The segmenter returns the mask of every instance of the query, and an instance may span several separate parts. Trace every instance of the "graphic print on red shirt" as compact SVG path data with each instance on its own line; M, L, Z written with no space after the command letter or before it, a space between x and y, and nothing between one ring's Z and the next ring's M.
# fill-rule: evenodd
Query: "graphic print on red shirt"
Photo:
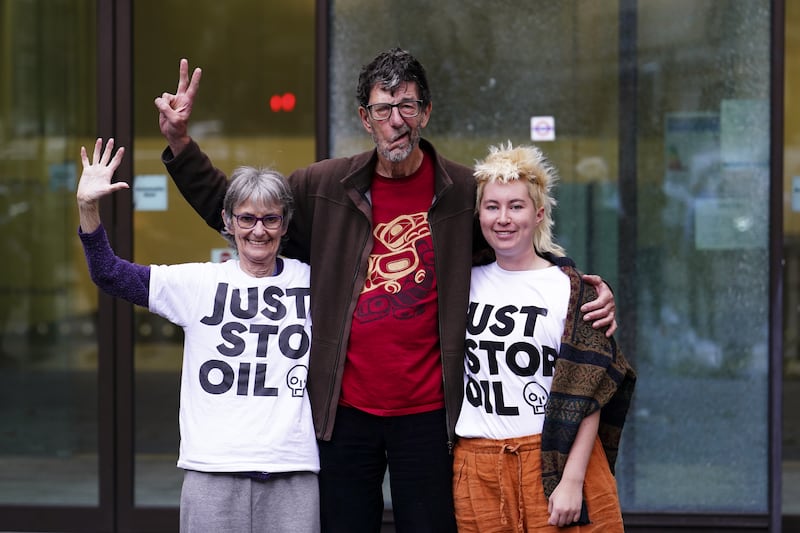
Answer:
M420 168L413 174L404 178L388 178L374 175L370 192L373 208L373 248L370 255L367 278L354 313L343 380L340 404L353 407L375 415L389 416L421 413L444 407L438 331L438 302L433 247L427 216L434 194L434 162L426 155Z

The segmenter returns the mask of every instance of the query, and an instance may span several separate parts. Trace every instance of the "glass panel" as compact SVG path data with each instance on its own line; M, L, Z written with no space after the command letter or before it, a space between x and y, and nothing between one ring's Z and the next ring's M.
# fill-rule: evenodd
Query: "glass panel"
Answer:
M800 91L800 3L787 1L785 8L785 89L784 160L784 193L790 201L784 203L784 256L786 261L784 271L784 351L783 380L784 395L783 410L783 473L782 510L784 515L800 516L800 411L797 400L800 396L800 153L800 113L796 99L791 97Z
M622 346L634 360L641 378L624 435L616 473L624 510L663 512L767 512L768 498L767 224L769 179L769 81L770 1L654 0L634 3L637 41L631 45L630 57L620 57L620 3L579 0L558 2L498 0L487 11L485 1L445 0L434 5L420 0L400 3L359 0L336 0L331 3L331 154L341 157L373 146L357 119L354 89L359 69L380 50L399 45L412 51L426 66L433 93L433 114L425 134L445 156L468 165L484 155L488 146L510 139L515 143L531 142L533 117L553 117L556 140L538 143L560 170L556 234L583 270L600 274L614 286L627 288L617 294L617 304L632 320L621 325ZM636 101L620 103L620 66L633 59L638 81ZM636 242L619 241L621 208L634 211ZM636 152L620 148L619 141L631 115L635 118ZM636 162L636 176L620 176L620 157ZM620 205L622 178L633 193L635 205ZM437 31L419 23L419 12L436 22ZM620 256L633 276L620 280Z
M134 207L134 258L136 262L165 264L218 260L226 253L225 241L206 226L183 199L166 174L160 156L166 144L159 131L154 98L165 91L175 92L180 57L189 58L191 68L202 67L203 77L190 125L190 134L211 157L216 166L229 174L238 165L269 166L287 173L314 160L314 1L270 2L243 0L216 2L137 0L134 4L134 108L135 126L134 175L155 187L155 195ZM135 505L140 506L178 506L182 474L176 467L178 444L178 399L182 350L182 331L143 309L136 310L135 380Z
M637 364L641 376L635 414L635 483L628 509L739 512L766 512L768 508L768 237L769 189L770 1L664 1L639 3L637 56L638 76L638 172L637 185L636 302L637 320Z
M93 144L96 127L95 104L95 1L30 0L0 2L0 171L0 241L5 259L0 265L0 481L0 505L98 505L97 348L96 332L97 292L89 278L77 234L76 181L79 170L79 146Z

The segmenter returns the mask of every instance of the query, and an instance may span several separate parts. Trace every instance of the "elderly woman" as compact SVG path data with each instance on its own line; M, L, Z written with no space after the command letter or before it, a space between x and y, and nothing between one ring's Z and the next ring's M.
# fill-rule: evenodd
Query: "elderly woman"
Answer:
M79 232L92 280L107 293L145 307L182 327L185 333L180 401L180 451L177 466L185 470L180 507L181 531L204 532L319 531L318 456L309 403L305 389L311 334L309 283L310 269L306 264L277 255L292 214L292 198L286 179L277 172L241 167L234 172L223 203L224 235L237 252L237 258L223 263L197 263L143 266L122 260L112 251L99 218L98 199L129 185L110 181L125 152L121 147L112 158L113 138L103 147L102 139L97 139L91 163L83 146L81 150L83 169L77 192L80 220Z
M581 305L595 297L595 289L586 283L558 244L553 243L551 209L555 202L549 192L557 176L537 147L514 147L510 145L491 148L489 155L474 168L478 189L476 210L482 233L494 251L496 262L472 269L468 317L464 381L465 395L455 432L459 435L454 454L454 501L459 533L492 531L497 532L557 531L563 526L575 526L571 531L624 532L613 470L620 435L636 377L614 340L582 320Z

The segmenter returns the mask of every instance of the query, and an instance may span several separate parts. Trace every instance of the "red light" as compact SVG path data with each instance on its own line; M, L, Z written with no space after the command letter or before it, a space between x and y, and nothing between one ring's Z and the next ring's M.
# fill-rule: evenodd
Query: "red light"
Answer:
M296 103L296 96L292 93L285 93L282 97L282 101L283 109L288 112L293 111Z
M281 109L282 104L280 95L273 95L270 99L270 107L273 112L279 112Z
M294 110L296 103L296 96L292 92L287 92L282 95L278 94L272 95L270 99L270 107L273 112L282 112L280 111L290 112Z

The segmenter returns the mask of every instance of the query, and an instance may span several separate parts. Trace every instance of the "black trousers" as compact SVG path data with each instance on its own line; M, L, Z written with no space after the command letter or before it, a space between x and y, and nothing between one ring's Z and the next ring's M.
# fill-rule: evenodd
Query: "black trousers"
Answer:
M401 533L456 533L453 507L452 486L452 457L448 451L445 413L443 409L414 415L385 417L372 415L352 408L339 407L331 441L319 441L321 469L319 474L322 533L376 533L380 531L384 505L382 482L388 465L392 507L396 532Z

